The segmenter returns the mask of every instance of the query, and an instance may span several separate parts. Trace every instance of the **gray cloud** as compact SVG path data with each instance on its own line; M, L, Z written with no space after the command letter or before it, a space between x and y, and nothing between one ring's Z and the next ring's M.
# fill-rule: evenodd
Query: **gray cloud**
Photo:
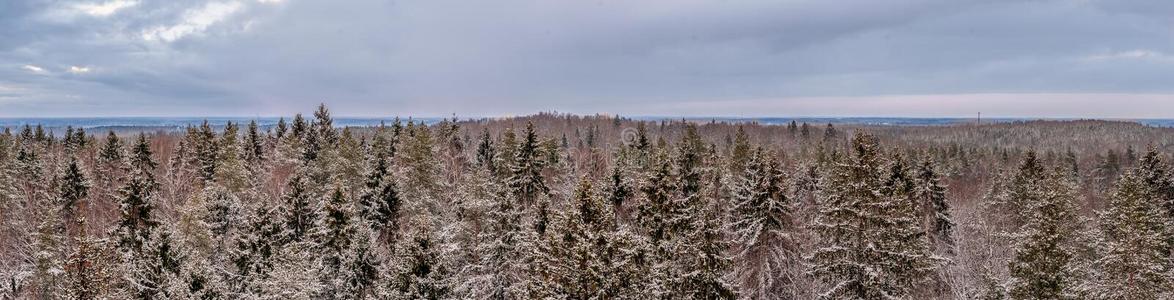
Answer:
M879 107L861 112L810 103L835 98L834 103L868 103L921 104L916 114L956 114L961 101L992 101L990 97L1029 99L1044 93L1049 101L1090 101L1078 95L1115 95L1111 98L1147 104L1174 92L1169 80L1174 73L1174 5L1167 1L981 1L977 0L829 1L523 1L427 1L87 0L65 1L16 0L0 2L0 106L0 116L127 115L275 115L307 110L324 101L342 115L502 115L554 110L583 113L606 112L627 114L704 115L724 106L738 108L721 114L771 115L910 114L909 107ZM907 95L922 102L892 101L893 96ZM1013 107L998 108L1009 115L1027 115ZM1129 117L1139 112L1122 110L1109 115ZM1097 115L1119 104L1090 110ZM25 66L41 67L44 72L31 72Z

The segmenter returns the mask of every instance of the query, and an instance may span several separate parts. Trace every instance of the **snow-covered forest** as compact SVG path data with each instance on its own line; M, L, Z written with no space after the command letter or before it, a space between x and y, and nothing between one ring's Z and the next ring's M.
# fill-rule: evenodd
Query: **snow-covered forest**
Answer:
M450 120L427 125L406 119L374 127L335 127L325 105L310 116L297 115L265 128L252 124L204 124L176 132L96 132L70 128L58 135L36 125L5 129L0 142L0 299L1167 299L1173 297L1171 254L1174 242L1174 183L1167 153L1174 144L1174 130L1111 121L1048 121L940 126L850 126L633 120L620 117L547 114L505 119Z

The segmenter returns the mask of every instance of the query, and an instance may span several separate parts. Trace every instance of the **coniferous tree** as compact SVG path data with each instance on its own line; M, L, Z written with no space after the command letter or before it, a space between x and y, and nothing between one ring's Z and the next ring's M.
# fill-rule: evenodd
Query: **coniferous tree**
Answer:
M205 120L191 138L189 142L194 149L194 157L195 161L194 165L198 166L200 178L202 178L205 184L216 179L218 156L221 152L216 139L215 133L206 120Z
M328 298L345 298L347 290L346 274L348 270L345 265L357 235L357 229L354 225L354 213L349 201L342 190L336 187L330 195L322 210L322 214L317 225L315 235L320 258L318 265L320 280L324 287L319 297Z
M384 236L393 239L398 234L400 211L402 204L395 183L391 180L387 162L384 158L379 157L367 177L362 195L359 200L360 214L370 225L374 230Z
M158 223L153 216L153 211L156 206L154 197L159 188L159 184L155 181L153 173L157 165L152 158L148 140L144 135L140 135L133 149L131 156L131 171L130 178L121 190L121 196L120 200L121 214L120 220L114 234L118 241L118 248L124 253L137 253L141 250L145 241L150 238L153 230Z
M784 293L792 280L785 272L797 259L797 249L790 232L793 228L792 204L786 193L783 171L776 158L760 148L753 152L735 189L734 198L734 221L731 225L734 236L736 258L735 277L745 297L756 299L766 299L788 296Z
M217 183L227 188L233 192L239 192L248 188L250 183L250 177L246 166L248 162L242 155L247 156L249 151L241 145L239 138L239 126L232 122L228 122L225 126L217 147L217 152L214 165L216 170L214 176Z
M953 231L955 226L950 210L950 205L946 197L946 188L941 182L941 176L935 171L933 162L927 159L918 166L915 177L913 178L914 186L911 197L915 201L921 217L921 222L923 229L930 236L930 246L936 248L945 247L948 253L954 244Z
M1009 264L1011 277L1010 288L1010 296L1015 299L1074 299L1081 298L1076 289L1080 281L1074 268L1076 255L1073 245L1077 228L1072 221L1076 219L1073 203L1075 196L1074 185L1060 173L1045 174L1040 186L1041 192L1040 197L1035 201L1026 203L1025 212L1026 223L1023 227L1013 259Z
M442 261L441 245L435 239L428 220L415 222L411 235L405 238L397 247L397 260L395 284L397 288L398 296L404 299L447 299L451 291L449 279L449 273Z
M249 164L249 166L257 166L265 157L263 141L263 137L262 137L256 120L251 120L248 126L244 149L245 159Z
M67 166L60 178L59 193L59 202L65 219L73 220L78 207L78 202L84 200L88 195L91 184L83 173L77 161L76 157L71 157Z
M541 172L545 162L541 159L538 138L532 123L528 123L522 140L514 152L513 164L511 166L511 176L508 181L512 189L520 204L525 205L533 205L539 200L538 198L549 191Z
M1101 217L1101 224L1105 245L1103 254L1094 264L1100 271L1093 285L1094 296L1099 299L1159 299L1170 294L1171 284L1171 262L1168 256L1168 246L1165 239L1168 231L1168 222L1161 207L1153 201L1155 187L1137 170L1128 172L1119 180L1110 200L1108 209Z
M283 197L283 202L279 211L285 232L283 235L283 239L288 242L296 243L306 241L316 225L319 219L318 201L313 200L306 187L306 180L298 174L290 178L287 191Z
M484 129L482 132L480 141L478 144L476 155L476 163L483 168L487 170L491 173L496 173L497 165L494 160L495 154L495 149L490 135L488 130Z
M811 273L832 286L821 297L839 299L877 299L907 297L936 265L935 259L931 256L914 214L912 202L908 198L907 184L898 180L908 177L900 166L893 166L887 175L883 168L885 162L879 151L876 138L866 133L857 133L851 142L852 156L837 162L821 185L819 214L813 226L820 238L820 246L811 256Z
M107 135L105 142L98 151L94 173L96 181L95 188L98 189L97 196L108 199L112 199L115 195L111 187L116 187L121 185L120 181L124 175L130 168L129 162L125 148L120 138L111 130Z
M84 217L79 217L76 222L77 233L73 238L74 250L69 254L66 269L70 279L63 298L70 299L100 299L107 296L107 283L112 277L109 267L109 258L102 253L101 239L89 236L86 232L86 223Z

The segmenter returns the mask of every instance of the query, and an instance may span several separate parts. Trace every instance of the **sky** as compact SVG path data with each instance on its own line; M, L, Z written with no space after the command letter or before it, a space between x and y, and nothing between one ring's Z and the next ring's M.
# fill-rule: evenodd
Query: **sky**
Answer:
M277 116L309 111L323 102L338 116L511 116L553 111L582 114L602 113L636 116L725 116L748 117L833 116L966 117L982 112L984 116L1023 117L1174 118L1174 0L1070 0L1064 1L950 0L617 0L489 0L1 0L0 5L0 117L179 116Z

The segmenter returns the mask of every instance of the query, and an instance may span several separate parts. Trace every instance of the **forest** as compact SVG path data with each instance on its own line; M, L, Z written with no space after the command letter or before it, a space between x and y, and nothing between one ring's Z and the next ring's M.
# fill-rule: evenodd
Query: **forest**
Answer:
M544 113L530 116L420 122L405 118L377 126L337 127L324 104L310 116L295 115L272 126L208 122L178 130L100 132L74 126L58 132L35 124L4 129L0 142L0 299L1168 299L1173 297L1174 179L1169 161L1174 129L1100 120L1038 121L938 126L886 126L631 119L617 116Z

